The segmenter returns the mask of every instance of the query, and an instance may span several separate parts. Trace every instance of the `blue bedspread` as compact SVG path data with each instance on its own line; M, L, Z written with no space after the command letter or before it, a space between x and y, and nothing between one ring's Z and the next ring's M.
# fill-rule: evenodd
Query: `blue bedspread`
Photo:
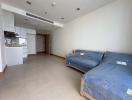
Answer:
M132 95L127 93L129 89L131 93L132 87L132 68L130 64L132 60L132 56L127 55L115 54L107 53L102 64L86 73L83 78L85 83L84 86L84 91L92 96L97 100L132 100ZM126 61L127 61L127 65L121 65L116 63L117 60Z

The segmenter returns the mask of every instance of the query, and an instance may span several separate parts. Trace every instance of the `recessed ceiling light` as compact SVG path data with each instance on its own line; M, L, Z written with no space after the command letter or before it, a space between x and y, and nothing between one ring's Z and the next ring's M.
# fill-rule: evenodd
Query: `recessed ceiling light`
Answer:
M29 19L23 19L27 21Z
M27 4L30 5L32 4L30 1L26 1Z
M52 7L56 6L56 2L52 2L51 5Z
M48 14L48 12L45 12L45 14Z
M75 9L78 11L80 11L80 8Z
M52 25L53 28L56 26Z

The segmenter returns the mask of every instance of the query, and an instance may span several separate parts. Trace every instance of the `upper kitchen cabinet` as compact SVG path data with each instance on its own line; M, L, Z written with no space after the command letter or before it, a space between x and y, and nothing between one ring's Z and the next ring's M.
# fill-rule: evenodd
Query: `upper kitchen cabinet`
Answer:
M35 35L36 34L36 30L34 29L27 29L27 33L30 34L34 34Z
M21 37L26 38L27 37L28 29L27 28L19 27L15 26L15 33L16 33Z
M19 27L15 26L15 33L19 35L20 35L21 31L21 27Z
M3 16L3 27L4 31L6 31L15 32L14 21L14 14L10 12L3 10L3 14L2 12Z
M27 38L27 29L25 28L21 28L20 36L24 38Z

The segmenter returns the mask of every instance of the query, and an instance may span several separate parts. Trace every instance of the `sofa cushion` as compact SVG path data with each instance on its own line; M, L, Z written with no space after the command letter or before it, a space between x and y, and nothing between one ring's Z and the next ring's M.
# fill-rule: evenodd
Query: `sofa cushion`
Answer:
M78 65L83 66L87 66L90 67L88 66L95 67L97 64L98 66L98 61L97 61L94 59L90 59L86 58L83 56L81 57L72 57L69 59L71 63L72 62L77 64Z
M119 64L120 62L120 65L128 66L132 66L132 55L128 54L118 53L110 52L106 52L104 56L103 64L104 63L108 63L115 64Z
M101 61L103 57L104 53L102 52L93 51L83 50L76 50L74 54L77 55L85 55L87 57L91 57L97 60Z
M92 68L96 66L100 63L100 59L98 57L89 55L85 53L83 54L85 55L82 55L78 53L79 54L75 54L69 57L68 60L70 63L75 63L73 64L77 63L76 64L83 67L84 66L90 68Z

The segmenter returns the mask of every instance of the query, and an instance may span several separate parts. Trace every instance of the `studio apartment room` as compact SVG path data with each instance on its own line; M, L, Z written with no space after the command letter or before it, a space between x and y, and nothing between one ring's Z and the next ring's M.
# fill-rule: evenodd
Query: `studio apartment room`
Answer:
M62 0L0 0L0 100L132 100L132 29L132 0Z

